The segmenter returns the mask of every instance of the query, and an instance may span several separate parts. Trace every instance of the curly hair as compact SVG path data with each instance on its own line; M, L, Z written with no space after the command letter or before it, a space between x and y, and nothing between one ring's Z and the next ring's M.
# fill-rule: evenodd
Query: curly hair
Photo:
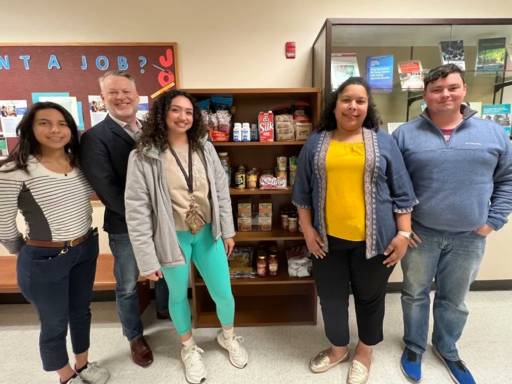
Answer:
M138 141L137 150L140 151L154 147L163 152L169 147L168 138L168 127L166 123L166 118L173 99L178 96L186 97L192 103L193 109L193 120L192 127L186 132L192 149L199 149L201 146L201 141L208 132L204 123L199 109L194 98L186 92L181 90L172 90L164 93L155 100L150 110L148 118L143 124L142 133Z
M350 85L359 85L365 88L368 96L368 108L366 117L363 123L363 127L376 131L378 131L379 127L382 122L373 99L370 88L366 81L361 77L351 77L344 82L333 92L328 95L325 106L322 112L318 128L318 131L334 131L337 127L337 123L334 112L339 95L343 92L346 87Z
M73 167L79 164L79 138L77 126L73 117L65 108L58 104L51 102L38 102L33 105L23 117L16 129L16 133L19 138L18 142L6 159L0 162L0 166L12 162L15 167L9 167L8 171L12 171L19 169L27 171L28 161L28 156L40 154L40 145L35 137L33 129L35 118L38 111L48 109L52 109L56 110L62 114L71 133L71 140L65 145L64 150L68 155L70 159L70 163Z

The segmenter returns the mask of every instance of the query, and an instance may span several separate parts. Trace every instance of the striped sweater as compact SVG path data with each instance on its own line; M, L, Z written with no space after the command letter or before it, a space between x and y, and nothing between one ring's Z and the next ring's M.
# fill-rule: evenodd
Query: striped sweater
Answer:
M34 157L29 157L27 172L17 169L9 172L13 164L5 164L0 170L0 242L12 253L17 253L24 244L23 237L16 225L16 217L19 209L26 220L27 227L27 238L48 241L68 241L86 234L92 224L92 208L90 200L93 191L80 169L75 167L70 173L61 174L50 171L38 162Z

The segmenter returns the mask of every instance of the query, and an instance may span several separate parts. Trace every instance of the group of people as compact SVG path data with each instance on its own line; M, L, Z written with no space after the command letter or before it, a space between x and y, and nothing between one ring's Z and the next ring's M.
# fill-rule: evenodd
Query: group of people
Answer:
M349 287L354 296L359 338L348 373L347 384L367 383L371 363L372 347L383 339L384 296L387 280L394 265L400 260L404 276L402 296L405 347L400 362L403 373L413 383L422 379L422 357L427 347L430 307L430 292L433 280L436 285L433 307L434 324L432 338L433 351L445 366L454 381L461 384L476 383L472 374L460 357L456 346L468 317L465 301L470 285L475 279L484 253L486 236L504 225L512 209L512 148L509 138L499 125L479 118L463 103L467 89L461 69L452 63L433 68L424 79L424 100L428 106L420 116L398 128L391 136L379 130L379 118L368 86L362 78L350 78L333 93L324 110L317 132L312 134L300 154L292 201L298 207L299 219L309 251L313 256L313 271L330 347L316 355L310 362L312 372L324 372L339 363L349 360L348 301Z
M231 289L227 256L233 251L235 233L228 180L213 145L208 140L195 99L185 92L173 89L155 99L146 122L135 118L139 99L134 79L125 72L106 72L100 79L101 96L109 115L79 138L74 120L65 109L51 102L35 103L18 126L19 143L0 167L1 211L0 242L18 256L17 275L22 294L36 307L41 323L40 351L44 370L57 371L61 383L103 384L111 377L107 369L88 359L91 318L90 304L98 251L98 232L91 228L91 195L94 190L105 206L104 227L114 259L117 309L134 363L147 368L154 358L143 332L136 287L140 275L169 287L169 313L182 344L181 357L188 383L203 383L207 376L201 349L194 341L187 293L190 265L194 263L215 303L221 329L216 338L234 367L245 368L249 357L234 329L235 305ZM482 260L486 235L503 227L512 208L512 145L500 126L477 117L463 102L467 90L462 71L452 63L432 69L425 77L424 98L428 108L417 118L401 126L391 136L379 129L380 119L369 88L362 78L352 77L340 86L326 103L319 126L302 148L292 197L307 246L313 258L313 271L329 346L311 359L308 367L317 374L351 359L346 383L359 384L368 382L373 346L382 341L386 285L394 266L400 261L404 274L402 297L405 347L400 362L405 377L417 383L422 377L422 356L427 346L431 283L435 281L433 349L457 384L476 383L456 348L468 315L464 301ZM359 340L352 355L349 349L348 300L350 289L354 296ZM25 237L17 230L15 217L20 210L29 226ZM76 364L70 365L65 343L68 325Z

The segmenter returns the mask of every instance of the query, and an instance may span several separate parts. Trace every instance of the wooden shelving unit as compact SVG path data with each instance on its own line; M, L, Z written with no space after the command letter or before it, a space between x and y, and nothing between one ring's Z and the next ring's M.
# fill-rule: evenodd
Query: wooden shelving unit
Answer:
M272 189L268 190L260 189L246 189L242 190L234 188L230 188L230 192L231 196L244 196L267 195L291 195L292 191L292 189L291 188L281 189Z
M279 252L279 276L231 279L232 288L236 304L235 322L237 326L250 326L292 324L315 324L317 315L317 297L313 278L292 278L288 276L285 250L288 246L303 243L303 233L280 230L279 210L290 204L292 189L270 190L251 189L240 190L231 188L230 192L235 214L237 201L251 199L271 201L273 205L273 230L266 232L237 232L235 242L239 245L255 245L270 244L277 245ZM187 91L200 100L215 95L232 95L236 112L233 117L233 122L257 122L258 112L271 110L278 106L300 102L307 102L310 106L314 123L318 123L320 111L320 90L316 88L295 88L273 89L188 89ZM297 156L305 141L293 141L275 142L215 142L214 145L219 152L228 152L232 166L242 164L264 170L274 168L277 156ZM204 282L194 269L191 280L193 296L193 319L194 327L215 327L219 326L215 310L215 306L208 293Z

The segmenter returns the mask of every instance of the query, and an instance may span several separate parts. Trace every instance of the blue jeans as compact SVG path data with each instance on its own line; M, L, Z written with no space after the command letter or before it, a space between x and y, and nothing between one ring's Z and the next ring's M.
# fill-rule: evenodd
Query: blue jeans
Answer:
M75 355L85 352L89 349L91 318L90 304L96 269L98 250L98 235L95 233L82 243L68 249L67 253L61 253L62 248L45 248L26 245L22 247L17 260L17 273L18 283L24 297L34 305L38 313L41 326L39 342L40 353L44 370L49 371L55 371L64 367L69 362L66 345L67 332L69 327L73 351Z
M114 275L116 279L116 286L115 290L118 315L122 325L123 333L129 341L143 334L143 327L140 316L139 309L139 300L137 290L137 284L139 276L139 272L128 233L115 234L109 233L109 245L114 257Z
M410 249L401 263L404 275L404 282L401 299L402 303L404 327L404 340L406 347L415 352L420 354L425 351L427 342L430 306L430 292L432 281L435 280L437 288L434 298L433 311L434 324L432 338L432 343L436 348L446 359L453 360L459 359L456 343L460 338L468 316L468 311L464 302L471 284L476 278L484 252L485 244L485 238L472 232L462 232L458 233L439 231L423 227L415 223L413 228L423 241L417 248Z

